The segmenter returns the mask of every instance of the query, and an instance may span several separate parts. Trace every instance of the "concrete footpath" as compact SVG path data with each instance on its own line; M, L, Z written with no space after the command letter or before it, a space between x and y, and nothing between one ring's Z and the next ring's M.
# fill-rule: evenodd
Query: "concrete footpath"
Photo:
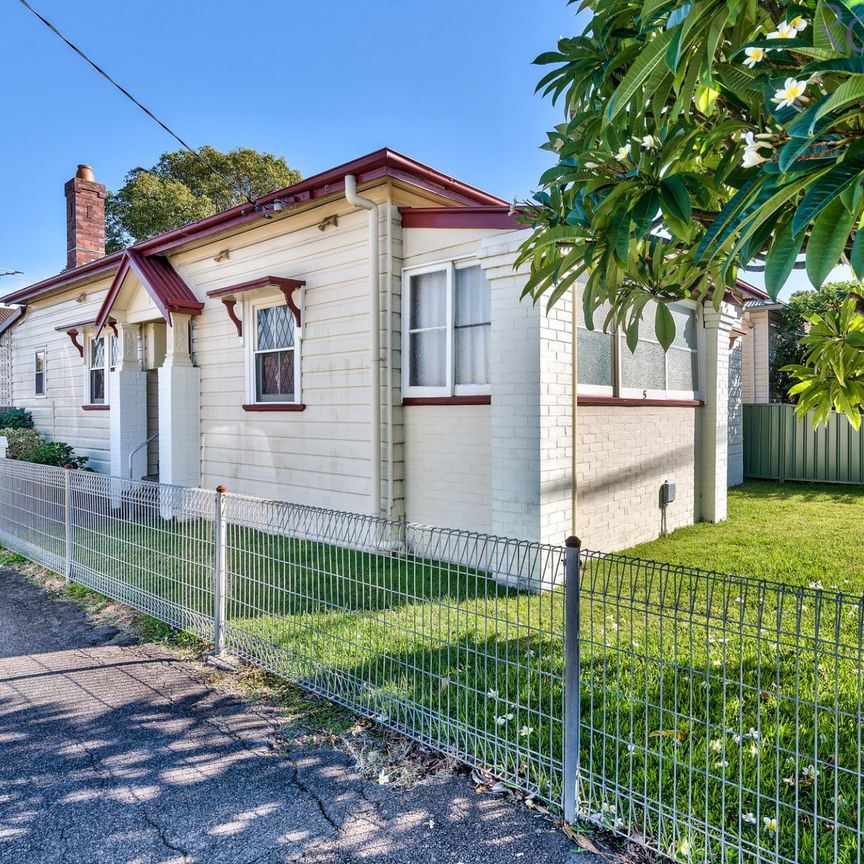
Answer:
M92 626L74 604L53 599L12 570L0 570L0 863L7 864L275 864L279 862L442 862L467 864L589 862L597 859L580 851L539 815L494 796L477 794L465 778L442 773L409 789L395 789L359 778L346 754L322 749L275 752L273 718L234 697L208 689L193 667L155 645L106 645L117 631Z

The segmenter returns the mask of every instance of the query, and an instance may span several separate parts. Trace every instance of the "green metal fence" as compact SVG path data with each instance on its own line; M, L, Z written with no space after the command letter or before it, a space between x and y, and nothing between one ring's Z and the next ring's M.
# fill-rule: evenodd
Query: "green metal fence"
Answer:
M793 404L744 404L744 476L748 478L850 484L864 484L864 433L855 431L843 415L832 414L829 423L815 428L810 417L800 421L795 415Z

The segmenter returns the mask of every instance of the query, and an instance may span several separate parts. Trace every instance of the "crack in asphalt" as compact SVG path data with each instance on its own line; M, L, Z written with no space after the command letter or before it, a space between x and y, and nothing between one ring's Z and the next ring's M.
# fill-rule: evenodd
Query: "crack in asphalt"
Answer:
M337 833L341 829L341 825L331 816L321 798L306 785L299 777L299 771L293 758L289 755L288 760L291 764L293 773L289 781L293 785L295 786L316 804L318 809L325 820Z
M192 861L192 854L186 849L176 845L169 840L167 836L167 829L151 816L146 807L142 806L141 811L145 821L157 834L164 847L170 851L178 853L183 856L183 861Z

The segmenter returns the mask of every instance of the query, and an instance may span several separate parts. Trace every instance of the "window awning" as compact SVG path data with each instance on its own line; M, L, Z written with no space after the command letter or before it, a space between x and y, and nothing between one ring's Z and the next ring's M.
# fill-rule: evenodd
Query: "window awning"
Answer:
M78 337L82 328L89 327L95 327L98 323L98 319L90 319L86 320L62 325L55 327L55 332L65 332L69 337L73 345L82 357L84 353L84 345L78 341ZM113 331L116 337L117 333L116 321L113 318L109 318L106 323Z
M237 301L235 295L269 287L275 287L282 291L286 304L292 310L297 328L301 327L301 312L293 297L294 292L306 285L305 280L274 276L266 276L239 284L206 292L208 297L221 299L237 331L237 335L242 337L242 321L237 315L234 309Z

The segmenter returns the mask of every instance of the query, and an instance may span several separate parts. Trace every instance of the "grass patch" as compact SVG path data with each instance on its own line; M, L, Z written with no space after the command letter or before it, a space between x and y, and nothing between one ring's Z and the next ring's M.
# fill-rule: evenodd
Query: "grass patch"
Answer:
M834 485L751 481L729 491L728 520L714 525L700 524L680 528L669 535L628 550L628 554L676 564L805 586L820 580L825 589L848 592L857 595L864 593L864 557L861 553L861 527L864 523L864 488Z

